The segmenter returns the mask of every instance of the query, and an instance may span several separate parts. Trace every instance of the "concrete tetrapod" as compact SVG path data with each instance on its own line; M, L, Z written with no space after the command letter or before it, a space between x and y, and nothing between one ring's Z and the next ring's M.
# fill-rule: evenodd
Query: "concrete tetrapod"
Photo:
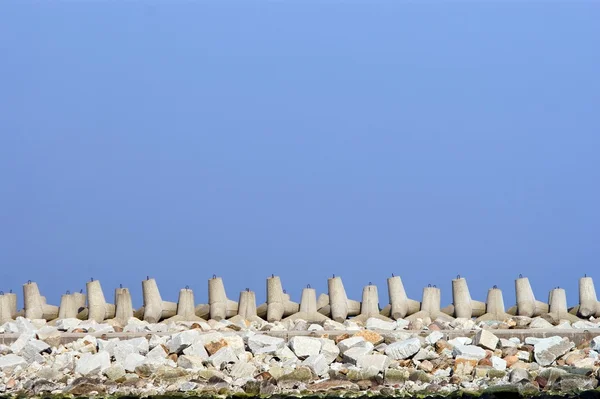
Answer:
M11 312L10 303L9 297L3 294L0 294L0 324L3 324L14 319Z
M284 293L280 278L273 275L267 279L267 307L266 318L268 322L280 321L283 318L298 312L300 307L298 303L292 302L288 294ZM258 315L262 315L262 312L257 312Z
M434 286L428 286L423 289L423 298L421 304L421 310L405 318L412 322L418 319L423 319L428 318L433 321L439 318L445 321L452 321L454 318L442 312L440 308L441 300L441 293L440 289Z
M465 278L458 277L452 280L452 286L453 304L450 306L452 310L448 313L457 318L465 318L469 319L473 317L478 317L483 315L486 310L486 305L484 302L473 300L470 295L469 289Z
M315 289L308 287L303 289L299 312L296 313L285 318L284 320L296 320L301 319L306 321L309 323L319 323L329 319L330 318L322 314L317 311L317 300L316 293Z
M115 316L113 320L115 324L123 327L127 324L129 319L133 317L134 313L131 295L127 288L120 287L115 289Z
M486 303L486 313L477 318L476 321L503 321L513 316L505 312L505 308L502 291L495 286L488 290L487 298Z
M549 312L542 315L543 318L552 323L556 324L563 320L567 320L571 322L575 322L580 320L577 316L569 313L568 311L566 293L564 289L558 287L551 290L549 294Z
M192 290L186 287L180 290L178 299L177 308L177 314L165 320L166 322L177 321L206 321L195 314L195 303L194 294Z
M419 311L421 306L420 302L408 298L402 281L400 277L392 275L387 281L389 298L389 303L381 312L382 315L390 317L395 320L402 319L409 315L413 314Z
M355 316L360 314L361 305L360 302L348 299L341 277L334 276L328 279L328 289L329 295L322 294L319 298L317 305L319 313L329 317L338 322L343 322L350 316Z
M515 282L516 297L517 303L516 308L509 309L507 313L511 314L515 314L519 316L534 317L548 312L549 309L548 304L536 300L528 278L520 276Z
M240 293L238 305L238 314L230 319L229 320L234 323L245 322L245 321L256 322L263 324L264 320L257 316L256 298L254 292L249 290L241 291Z
M49 305L46 302L45 298L41 296L39 289L36 283L30 281L23 285L25 317L29 319L43 319L50 321L58 317L59 309L57 306Z
M579 279L579 306L575 310L578 315L583 318L588 318L592 316L596 317L600 315L600 303L597 299L594 283L592 278L586 276Z
M177 312L177 304L173 302L163 301L160 294L156 281L152 278L148 278L142 281L143 303L144 304L143 311L143 320L152 323L157 323L164 319L174 316Z
M79 313L79 309L77 305L76 300L73 294L68 292L62 295L59 308L58 319L72 318L76 318Z
M17 309L17 295L10 290L10 292L2 294L8 298L9 307L10 309L10 313L13 319L15 319L16 318L18 314Z
M350 320L356 321L360 321L365 322L370 318L374 318L386 321L393 321L387 317L380 314L378 299L378 291L377 286L371 284L364 287L362 295L361 310L359 315Z
M115 305L107 303L99 280L92 279L86 283L86 287L88 307L88 319L96 321L97 323L101 323L107 319L111 319L115 317Z
M238 310L238 303L227 298L225 288L222 280L220 277L212 276L214 277L208 280L208 294L210 310L210 318L218 321L224 319L235 316Z

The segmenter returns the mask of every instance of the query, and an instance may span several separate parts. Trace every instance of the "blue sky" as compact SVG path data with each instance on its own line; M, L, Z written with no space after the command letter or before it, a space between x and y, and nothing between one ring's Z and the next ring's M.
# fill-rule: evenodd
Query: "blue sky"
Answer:
M514 280L520 273L530 277L537 297L545 300L551 287L565 287L570 304L577 302L577 279L585 273L597 278L600 255L600 101L599 2L338 2L334 1L256 2L15 2L0 4L0 289L18 291L28 279L37 281L50 302L58 303L61 292L83 288L90 277L101 280L108 298L120 283L131 288L137 305L141 304L141 279L154 276L165 298L175 300L179 289L187 285L195 290L197 302L207 302L206 280L214 274L222 276L231 299L248 286L264 301L266 277L275 272L296 301L306 283L323 293L330 274L342 275L349 296L359 300L364 284L378 284L382 303L387 300L386 277L400 274L411 297L419 299L426 284L441 286L444 305L451 301L450 280L458 274L467 277L473 298L483 300L492 284L503 289L507 307L514 303Z

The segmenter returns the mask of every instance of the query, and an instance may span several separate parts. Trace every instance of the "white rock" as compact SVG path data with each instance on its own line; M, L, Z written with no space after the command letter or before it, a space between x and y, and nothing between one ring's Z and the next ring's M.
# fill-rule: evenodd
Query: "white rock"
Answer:
M9 355L0 356L0 369L5 375L9 375L17 366L26 367L28 362L22 357L14 354L7 354Z
M505 360L497 356L491 356L491 359L492 367L497 370L506 370L506 368L507 364Z
M19 336L10 346L11 351L16 354L19 354L27 344L30 341L35 339L35 334L32 332L24 332L19 335Z
M307 330L310 331L323 331L324 329L321 325L317 324L311 324L308 328Z
M355 336L353 337L347 338L339 342L337 345L339 349L342 354L347 350L353 347L358 346L363 346L366 342L363 336Z
M144 363L146 359L144 356L137 353L129 353L124 359L121 363L125 370L130 372L134 372L136 367L141 366L139 365L145 364Z
M393 343L388 345L385 349L385 354L395 360L405 359L410 357L417 353L421 347L421 343L419 338L411 338L406 340Z
M600 327L599 323L594 323L589 321L583 320L581 320L574 323L572 323L571 327L577 329L595 329Z
M302 363L303 366L308 366L317 376L322 376L326 374L328 370L328 364L326 359L323 354L318 354L316 355L312 355L305 359Z
M529 328L533 329L540 328L553 328L553 326L551 323L540 317L537 317L532 319L531 323L529 324Z
M477 346L471 345L456 345L453 349L453 356L458 357L458 356L469 359L473 359L478 361L486 357L486 353L485 350Z
M515 348L518 346L515 342L508 339L501 338L500 341L500 346L501 348L505 348L509 347L511 348Z
M204 346L203 342L200 341L195 343L183 350L183 354L190 356L198 357L206 360L209 356Z
M278 348L273 346L271 347L263 348L258 352L266 350L268 348L276 348L272 353L273 356L280 360L293 360L297 361L298 359L294 352L287 346L285 346L281 348Z
M277 337L273 337L266 335L257 334L248 338L248 346L252 353L256 354L260 350L266 347L274 347L276 351L276 349L285 346L285 340Z
M344 361L352 364L356 364L358 360L372 352L373 346L371 343L371 348L367 347L354 347L347 350L343 353L343 359Z
M238 356L244 354L245 350L245 345L242 337L241 337L237 335L231 335L223 337L223 340L228 343L226 344L233 349L234 353Z
M223 363L234 363L238 361L238 359L234 352L232 348L225 346L220 349L211 356L209 357L209 361L215 368L219 369Z
M304 359L310 356L318 355L320 352L322 344L317 338L314 338L302 336L295 336L290 339L289 345L290 347L298 358Z
M154 360L158 360L165 359L168 355L162 346L156 346L156 347L149 351L146 355L146 359Z
M395 329L399 325L394 321L387 321L376 318L368 318L366 322L366 328L370 330L385 330L390 331Z
M341 323L331 320L326 320L323 324L324 330L330 331L341 330L345 330L345 326Z
M44 326L36 332L37 336L39 340L45 340L49 338L52 338L59 337L61 333L58 329L58 328L51 326Z
M196 342L200 340L200 332L195 329L181 332L173 335L166 345L170 353L180 353L186 348L190 346Z
M150 348L149 349L149 344L148 340L144 337L138 337L136 338L132 338L125 341L126 342L133 346L137 353L144 355L148 353Z
M360 357L357 361L356 365L362 369L366 369L370 367L374 367L380 372L386 369L389 365L391 361L389 357L385 355L379 354L370 354L372 355L367 355Z
M101 373L111 365L110 360L110 356L106 351L102 351L96 354L83 353L77 361L75 367L75 371L80 374L84 376L92 375Z
M396 320L396 330L404 330L408 328L410 324L410 321L403 319L400 319Z
M457 337L448 341L448 343L454 346L459 345L470 345L472 342L471 338L465 337Z
M360 325L359 325L355 322L350 320L346 320L343 324L344 326L344 330L351 331L359 331L362 329Z
M30 362L39 354L50 349L49 345L43 341L37 340L28 340L25 346L19 354L23 356L27 360Z
M444 337L444 334L439 331L434 331L428 335L425 339L425 342L430 345L433 345L438 341Z
M517 358L520 360L527 362L529 362L530 358L530 352L526 351L518 351L516 354Z
M320 354L324 355L327 364L330 364L335 361L340 352L340 350L337 346L333 340L326 338L320 338L320 340L322 345Z
M473 345L476 345L486 349L494 350L497 347L499 340L494 334L487 330L482 329L477 332L473 340Z

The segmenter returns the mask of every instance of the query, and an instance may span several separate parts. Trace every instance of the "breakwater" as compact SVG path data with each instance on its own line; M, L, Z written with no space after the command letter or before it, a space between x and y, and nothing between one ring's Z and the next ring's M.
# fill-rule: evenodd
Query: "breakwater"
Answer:
M479 321L490 320L502 320L511 316L542 317L550 323L556 324L563 320L573 322L600 316L600 307L592 278L586 276L579 279L579 305L567 308L566 293L561 287L549 291L547 303L535 297L529 279L521 276L515 280L516 305L506 309L502 292L497 286L490 288L484 302L471 298L466 279L459 276L451 282L452 303L445 307L441 306L441 289L434 286L424 287L420 300L408 298L400 276L393 276L387 279L389 302L383 306L379 305L378 288L374 285L364 286L361 301L348 298L341 277L334 276L328 279L328 292L319 294L311 287L304 288L299 302L293 301L284 289L279 276L268 277L266 283L266 302L257 305L255 291L247 290L240 292L236 302L228 296L222 279L215 276L208 280L208 304L199 304L195 302L193 291L188 288L180 289L178 302L163 301L156 280L149 278L142 280L143 306L139 309L133 309L131 294L127 288L120 287L115 290L113 303L108 302L99 280L87 281L85 292L65 293L58 304L48 304L35 282L30 281L23 285L23 310L17 310L17 293L0 293L0 324L21 316L30 319L43 319L48 321L71 318L100 322L112 320L123 325L132 317L152 323L164 321L234 320L263 320L269 322L300 319L310 322L322 322L328 319L340 322L348 319L364 321L371 317L387 321L402 319L415 323L419 320L474 318Z

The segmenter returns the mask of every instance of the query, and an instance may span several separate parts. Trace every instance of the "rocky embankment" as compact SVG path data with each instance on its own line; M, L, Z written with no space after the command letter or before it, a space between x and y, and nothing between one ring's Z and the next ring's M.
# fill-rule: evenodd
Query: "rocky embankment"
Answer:
M403 320L390 322L372 318L363 323L326 321L321 324L310 324L302 320L275 323L218 321L151 324L132 318L124 328L74 319L63 319L50 326L46 321L19 318L0 327L0 372L0 396L48 396L52 395L93 396L125 395L142 396L172 395L249 396L344 396L379 395L400 397L508 393L526 396L542 394L570 394L597 389L600 360L600 337L593 334L600 326L593 321L565 322L556 327L541 319L515 317L501 322L484 322L477 324L472 320L458 319L450 322L422 320L412 324ZM571 339L552 332L573 330Z

